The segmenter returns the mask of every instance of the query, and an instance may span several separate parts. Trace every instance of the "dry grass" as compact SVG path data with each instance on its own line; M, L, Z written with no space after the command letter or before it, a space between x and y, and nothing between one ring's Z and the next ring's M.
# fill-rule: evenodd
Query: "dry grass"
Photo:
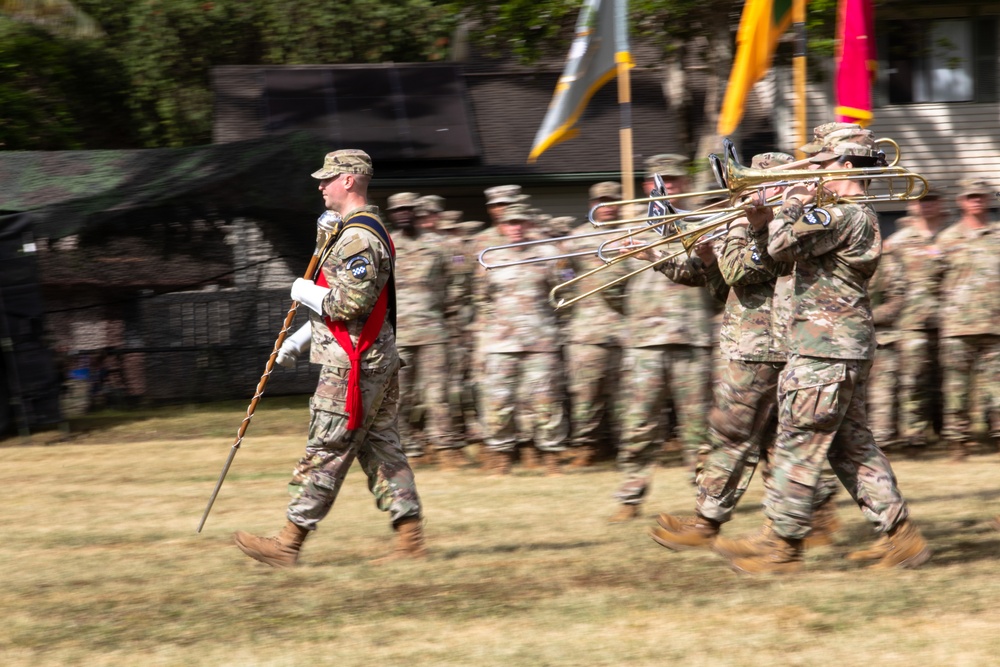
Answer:
M873 574L843 560L844 551L871 539L867 527L844 493L839 503L846 526L837 547L809 553L806 574L790 577L746 578L729 573L721 559L705 552L669 553L645 536L651 516L630 525L607 525L617 476L610 468L549 479L525 471L497 481L472 472L417 471L432 559L375 567L366 562L389 547L387 518L375 509L359 472L353 472L334 511L306 546L301 568L278 571L248 560L230 544L235 528L271 533L283 523L284 484L302 444L306 416L302 405L261 408L202 534L194 531L245 406L174 410L175 416L147 415L160 440L142 440L137 425L94 428L86 437L47 447L0 447L0 528L6 538L0 544L0 659L4 665L442 665L812 665L817 664L996 665L1000 654L995 607L1000 599L1000 580L995 575L999 536L987 523L1000 509L995 454L955 466L939 461L897 463L897 472L916 518L935 548L936 556L924 570ZM679 468L660 471L649 508L682 511L692 506L692 492ZM739 532L757 527L757 484L728 531ZM205 430L221 429L225 437L191 439L201 418Z

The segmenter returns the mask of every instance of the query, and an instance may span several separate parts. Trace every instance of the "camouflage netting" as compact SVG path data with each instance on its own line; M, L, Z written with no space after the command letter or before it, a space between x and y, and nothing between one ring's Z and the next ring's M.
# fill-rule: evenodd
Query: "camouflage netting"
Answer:
M261 219L303 218L312 224L318 211L315 183L307 177L322 161L324 152L310 133L302 132L247 141L174 149L31 152L0 152L0 210L34 212L38 237L60 238L113 221L123 224L139 223L152 217L171 219L251 217Z

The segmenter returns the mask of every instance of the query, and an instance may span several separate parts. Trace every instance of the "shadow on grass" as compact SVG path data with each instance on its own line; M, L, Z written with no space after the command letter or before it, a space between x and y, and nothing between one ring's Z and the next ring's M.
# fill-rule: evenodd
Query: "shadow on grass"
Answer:
M456 548L438 551L435 555L436 559L449 560L465 556L478 554L483 555L490 555L507 554L520 552L567 551L583 549L603 545L607 542L589 541L561 543L524 543L493 545L488 547Z

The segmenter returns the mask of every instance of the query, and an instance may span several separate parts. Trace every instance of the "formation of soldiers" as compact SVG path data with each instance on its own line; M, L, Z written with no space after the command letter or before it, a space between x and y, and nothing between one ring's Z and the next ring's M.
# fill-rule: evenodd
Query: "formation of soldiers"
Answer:
M387 212L397 244L398 346L405 366L401 374L400 429L410 460L456 470L473 465L465 445L476 444L480 466L492 474L508 474L516 462L556 475L565 467L585 467L613 452L623 476L613 523L638 518L657 466L676 451L699 488L695 517L660 516L655 539L668 548L691 548L715 540L782 422L775 386L788 358L860 359L842 372L856 384L851 402L867 401L867 424L851 425L849 408L844 428L869 428L879 448L908 457L924 456L938 446L958 462L977 449L1000 446L1000 225L990 215L995 189L985 180L962 180L956 192L931 191L912 203L890 237L869 239L871 248L840 262L856 271L843 276L817 259L818 271L829 270L840 304L816 317L832 316L831 331L856 315L851 297L869 296L877 348L869 373L865 337L847 327L849 344L829 346L828 331L811 332L794 305L811 280L791 230L787 248L770 246L766 233L773 206L748 207L748 217L688 251L678 243L639 248L651 235L622 238L623 224L600 236L585 215L592 208L595 224L642 215L621 205L621 186L613 181L594 184L579 219L554 218L535 208L518 185L495 186L485 191L489 222L466 221L436 196L401 192L389 198ZM842 470L816 469L802 527L793 517L779 525L786 541L810 537L818 544L836 525L830 501L842 480L858 473L852 466L872 454L852 451ZM863 165L877 153L871 133L855 125L832 123L817 127L813 142L801 149L814 160L850 160ZM869 510L884 539L855 559L879 561L898 530L920 545L894 483L871 491L885 503ZM677 207L691 210L704 203L683 198L691 189L689 161L678 155L656 155L646 161L645 193L653 191L656 174ZM819 229L844 223L838 216L863 214L836 208L781 211ZM794 160L789 154L765 153L754 157L752 169L778 169ZM824 386L812 368L787 376L803 389ZM775 488L793 483L801 462L789 472L778 467ZM563 300L598 290L567 308L552 307L554 288ZM747 544L720 545L735 562L746 557ZM927 550L914 547L914 553L890 561L916 566ZM607 254L632 252L638 259L606 265ZM812 335L824 342L817 351L801 352ZM773 503L795 507L797 498L779 496Z

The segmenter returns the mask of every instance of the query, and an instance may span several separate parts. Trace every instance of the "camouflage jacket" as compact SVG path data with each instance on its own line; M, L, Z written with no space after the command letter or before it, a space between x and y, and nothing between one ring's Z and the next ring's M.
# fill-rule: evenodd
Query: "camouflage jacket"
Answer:
M944 230L939 236L940 246L944 254L945 265L941 292L940 335L946 337L988 334L997 335L1000 321L1000 223L994 222L982 229L972 230L959 222Z
M486 270L478 265L474 276L474 297L476 305L476 329L478 333L478 349L482 352L556 352L561 347L562 341L555 311L549 303L549 291L563 280L565 267L557 260ZM487 259L492 262L501 263L538 255L556 255L560 252L554 245L542 244L523 249L509 249L492 252Z
M570 318L567 330L567 338L570 343L620 346L624 319L623 312L624 282L585 298L569 307ZM596 249L602 241L612 237L608 235L578 239L560 244L560 252L571 253L595 250L593 255L574 257L568 260L564 280L568 280L600 267L607 267L584 279L559 294L560 298L568 298L591 291L625 274L628 262L607 265L596 254ZM590 223L586 223L573 230L573 234L583 234L596 231Z
M731 288L725 307L720 335L720 349L725 359L765 362L785 361L786 356L780 337L775 337L772 323L772 313L776 277L790 273L791 265L776 261L768 255L766 247L767 233L755 233L746 226L733 226L726 235L721 256L718 261L721 276Z
M384 286L388 283L393 271L393 260L388 250L374 233L357 227L349 227L341 233L326 256L321 269L330 288L322 303L324 315L332 320L345 321L353 344L356 345L365 322ZM310 311L312 330L310 362L340 368L349 368L351 364L347 355L333 337L324 319ZM398 361L395 337L388 314L376 340L361 358L362 369L382 368ZM380 217L377 206L364 206L360 211ZM343 216L346 221L355 211Z
M658 345L686 345L705 348L713 346L712 319L714 315L713 297L709 285L722 283L717 263L707 268L701 260L681 254L676 258L660 264L655 270L644 271L629 279L625 289L625 305L627 338L626 345L630 347L646 347ZM665 256L683 250L678 243L659 247ZM713 282L713 275L719 279Z
M414 238L398 233L394 238L396 251L397 346L413 346L446 343L449 337L445 321L445 310L448 296L450 257L443 237L432 232Z
M886 345L896 342L900 338L899 331L895 324L904 306L907 286L902 264L893 252L884 251L876 271L869 283L868 290L872 308L877 344Z
M474 319L473 286L473 278L478 262L472 251L472 241L467 237L451 237L446 239L445 246L449 260L447 295L445 305L445 315L447 327L452 338L462 338Z
M896 321L895 327L900 330L921 330L938 328L938 312L940 305L940 288L944 267L944 256L938 245L941 234L926 236L912 228L906 227L892 234L885 241L885 252L892 252L902 264L906 282L906 293L902 309Z
M768 252L775 260L795 263L793 274L793 312L788 331L788 353L819 358L872 359L876 348L873 319L867 287L881 257L881 237L876 213L871 207L845 203L816 208L806 213L800 203L794 199L779 210L769 225Z

